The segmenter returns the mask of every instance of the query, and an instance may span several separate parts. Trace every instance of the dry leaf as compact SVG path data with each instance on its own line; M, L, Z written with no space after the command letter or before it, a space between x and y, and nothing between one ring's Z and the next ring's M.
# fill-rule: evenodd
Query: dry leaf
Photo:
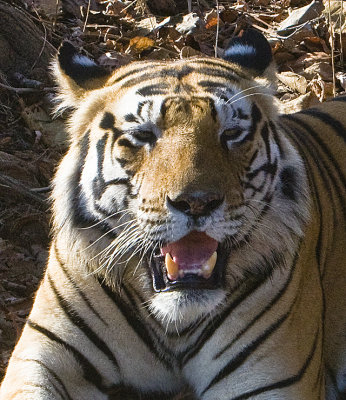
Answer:
M200 19L197 14L193 13L189 13L183 17L183 19L181 23L176 24L176 30L181 34L185 34L189 35L191 34L197 29Z
M293 11L279 26L278 33L282 34L281 35L289 33L298 26L313 19L318 17L322 12L324 8L323 4L321 2L313 1L309 5L300 8Z
M320 102L321 102L333 96L333 84L330 82L326 82L324 81L320 78L315 78L317 79L313 79L309 84L308 87L318 98Z
M182 58L186 58L196 56L204 56L204 54L197 50L189 46L184 46L181 50L180 54Z
M244 12L248 11L248 6L246 2L247 1L242 0L238 0L236 4L233 5L234 9L241 11L246 11Z
M330 55L327 54L323 52L316 52L314 53L307 53L298 58L295 62L289 63L289 66L295 71L304 69L312 65L317 62L329 62L330 60Z
M115 69L127 64L133 61L133 57L131 55L127 54L123 54L118 52L112 51L104 53L99 57L97 61L99 65L113 69Z
M256 6L268 6L270 4L270 0L252 0L252 3Z
M346 9L345 4L341 5L342 1L338 0L324 0L323 2L325 7L324 14L327 20L329 21L329 15L331 18L333 26L334 24L334 29L340 31L340 24L342 27L342 32L346 34L346 22L345 24L346 16ZM342 10L343 12L341 14L341 7L342 5ZM340 20L341 17L341 22Z
M127 51L128 53L128 50L132 51L136 53L140 53L146 50L150 49L155 45L155 41L153 39L145 37L140 36L136 36L130 40L129 47Z
M64 148L67 146L68 139L68 135L65 128L65 122L60 118L55 119L53 120L41 106L40 104L34 104L30 106L26 106L23 101L19 101L23 109L21 115L25 121L28 127L33 131L40 131L42 134L42 141L47 145L51 147L55 147L56 146Z
M142 34L143 35L148 33L151 32L157 28L157 24L158 25L155 17L147 17L149 18L144 18L136 22L136 27Z
M336 77L340 84L343 89L346 90L346 73L344 72L337 72L336 75Z
M333 71L332 66L328 63L324 62L320 62L312 65L305 69L302 73L303 76L310 80L316 77L316 75L321 76L322 80L332 82L333 80Z
M312 37L308 37L304 38L302 42L308 50L309 52L320 51L328 52L329 50L324 40L318 37L314 36Z
M160 49L154 49L150 54L150 59L153 60L164 60L171 59L172 57L172 52L168 50L163 48L158 48Z
M228 23L232 23L236 21L239 15L237 11L233 9L228 9L220 12L220 17L223 22Z
M118 0L112 1L107 4L105 14L107 15L111 15L115 16L120 15L125 7L126 7L124 3Z
M278 75L278 79L292 90L302 94L305 94L307 89L307 85L308 85L306 78L293 72L287 71L289 72L283 72L279 74Z
M216 29L218 22L219 24L219 26L223 26L224 24L222 20L218 14L216 10L212 10L212 11L206 14L206 23L205 28L208 29L212 29L212 28Z
M218 22L218 18L216 17L212 17L214 18L210 18L207 23L205 27L207 28L205 29L209 29L215 27L216 29Z

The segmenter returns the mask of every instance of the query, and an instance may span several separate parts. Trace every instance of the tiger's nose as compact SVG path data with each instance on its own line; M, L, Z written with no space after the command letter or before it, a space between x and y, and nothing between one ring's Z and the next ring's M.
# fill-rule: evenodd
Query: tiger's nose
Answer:
M203 192L198 192L194 193L188 194L183 194L178 196L172 199L167 195L167 202L170 206L179 211L189 216L198 217L205 216L209 215L212 211L216 210L222 203L224 199L223 195L217 193Z

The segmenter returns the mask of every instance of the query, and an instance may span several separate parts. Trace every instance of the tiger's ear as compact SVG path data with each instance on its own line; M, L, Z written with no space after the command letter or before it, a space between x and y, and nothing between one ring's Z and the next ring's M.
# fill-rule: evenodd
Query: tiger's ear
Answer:
M105 69L98 65L91 59L79 53L73 45L68 42L64 42L58 52L56 60L53 65L53 73L59 87L59 97L63 104L61 108L77 106L81 98L85 96L86 92L92 90L102 88L105 84L110 74Z
M223 59L235 63L252 71L255 77L262 76L267 68L272 65L273 58L270 44L264 36L258 31L251 28L241 32L240 36L234 38L230 41L229 45L225 51Z

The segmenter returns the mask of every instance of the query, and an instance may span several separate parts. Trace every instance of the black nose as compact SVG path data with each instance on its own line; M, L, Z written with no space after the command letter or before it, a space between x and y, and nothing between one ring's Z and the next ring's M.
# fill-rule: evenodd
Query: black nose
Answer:
M201 192L197 192L190 194L184 194L180 195L173 199L167 196L167 203L172 207L179 211L184 213L187 215L197 217L206 216L219 207L222 203L225 197L217 193Z

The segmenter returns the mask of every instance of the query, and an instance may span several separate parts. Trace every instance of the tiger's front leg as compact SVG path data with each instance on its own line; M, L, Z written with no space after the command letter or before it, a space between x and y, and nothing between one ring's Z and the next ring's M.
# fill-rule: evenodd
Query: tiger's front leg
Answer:
M154 393L152 400L175 390L177 378L169 361L165 359L158 360L159 353L155 354L154 338L145 337L141 339L139 335L145 328L127 302L118 294L100 285L93 275L79 271L77 267L71 272L67 272L67 265L59 256L53 244L45 277L38 291L32 311L11 359L0 393L0 400L101 400L110 398L114 400L124 400L129 392L131 400L142 399L140 393Z
M42 337L38 331L35 332L35 323L32 328L29 321L23 332L22 338L16 348L8 368L4 382L0 389L0 400L102 400L109 399L102 387L102 383L99 381L99 388L89 381L88 378L95 380L96 376L92 376L94 372L92 367L87 372L87 376L83 376L83 370L70 351L68 351L62 346L57 346L48 340L42 341Z

